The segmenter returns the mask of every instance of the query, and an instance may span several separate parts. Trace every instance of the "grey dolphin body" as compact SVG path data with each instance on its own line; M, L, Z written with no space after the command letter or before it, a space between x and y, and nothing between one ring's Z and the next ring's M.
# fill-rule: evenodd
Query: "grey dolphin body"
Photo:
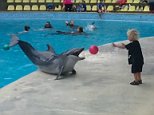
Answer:
M67 51L61 54L56 54L52 47L49 45L47 45L48 49L48 50L43 52L39 51L34 48L28 43L24 41L20 40L19 39L16 35L12 35L11 38L11 40L9 46L12 47L18 44L23 51L32 62L36 65L37 65L40 70L44 72L52 74L56 74L57 75L56 80L60 79L61 77L59 76L65 74L69 73L76 74L76 72L74 68L75 64L79 61L84 59L84 57L79 57L79 54L85 49L83 48L75 48Z

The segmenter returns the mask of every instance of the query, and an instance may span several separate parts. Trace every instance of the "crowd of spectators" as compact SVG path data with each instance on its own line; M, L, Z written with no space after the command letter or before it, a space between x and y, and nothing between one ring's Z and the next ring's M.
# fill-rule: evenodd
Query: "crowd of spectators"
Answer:
M68 12L86 12L87 10L87 5L85 1L86 0L82 0L78 3L76 3L74 4L73 0L61 0L63 1L62 4L62 10ZM146 5L149 5L149 10L152 12L154 12L154 0L140 0L139 4L138 2L138 7L136 8L140 9L144 9L145 4ZM127 5L128 9L130 7L128 6L132 4L128 4L127 1L128 0L118 0L115 2L116 4L114 7L113 11L115 11L125 8ZM97 4L96 3L97 7L97 11L98 13L102 13L106 11L107 7L104 0L99 0ZM46 7L47 11L54 11L57 6L56 6L52 3L49 4L48 3ZM137 12L137 9L136 10Z

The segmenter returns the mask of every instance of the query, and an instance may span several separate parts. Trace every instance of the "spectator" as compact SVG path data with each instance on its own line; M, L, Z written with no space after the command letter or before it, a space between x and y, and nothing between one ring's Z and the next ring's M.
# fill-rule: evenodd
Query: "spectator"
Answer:
M82 3L79 3L76 7L76 11L78 12L82 12Z
M123 9L125 6L127 2L127 0L118 0L116 2L118 5L118 7L115 7L114 11L115 10Z
M51 3L52 4L47 4L46 8L47 10L48 11L54 11L55 7L55 5Z
M147 4L149 2L146 0L140 0L138 10L137 8L138 11L143 10L144 6L144 4Z
M75 5L72 6L72 11L77 12L75 11L80 12L86 12L86 4L84 0L82 0L82 3L79 2L79 4Z
M106 12L105 11L105 7L104 0L100 0L100 1L97 5L97 11L99 15L100 18L102 18L102 13Z
M82 2L82 12L86 12L87 8L86 10L86 4L84 0Z
M154 0L149 0L149 9L151 13L154 13Z
M100 1L97 5L97 9L98 13L102 13L105 12L105 7L104 0L100 0Z
M73 3L72 0L63 0L63 6L65 11L67 11L71 12L72 10Z

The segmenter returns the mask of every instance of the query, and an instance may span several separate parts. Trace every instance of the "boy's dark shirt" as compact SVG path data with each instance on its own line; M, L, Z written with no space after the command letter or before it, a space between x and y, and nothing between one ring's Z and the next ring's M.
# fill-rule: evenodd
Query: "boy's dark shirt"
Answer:
M144 60L141 48L139 41L134 41L130 43L125 46L128 51L128 62L129 64L142 65L144 64Z

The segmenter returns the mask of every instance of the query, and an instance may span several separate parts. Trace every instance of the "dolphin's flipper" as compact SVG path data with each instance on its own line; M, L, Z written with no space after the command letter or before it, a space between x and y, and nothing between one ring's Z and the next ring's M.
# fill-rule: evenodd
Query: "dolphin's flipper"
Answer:
M62 74L64 67L65 66L61 66L60 69L60 70L55 80L59 80L59 76Z

